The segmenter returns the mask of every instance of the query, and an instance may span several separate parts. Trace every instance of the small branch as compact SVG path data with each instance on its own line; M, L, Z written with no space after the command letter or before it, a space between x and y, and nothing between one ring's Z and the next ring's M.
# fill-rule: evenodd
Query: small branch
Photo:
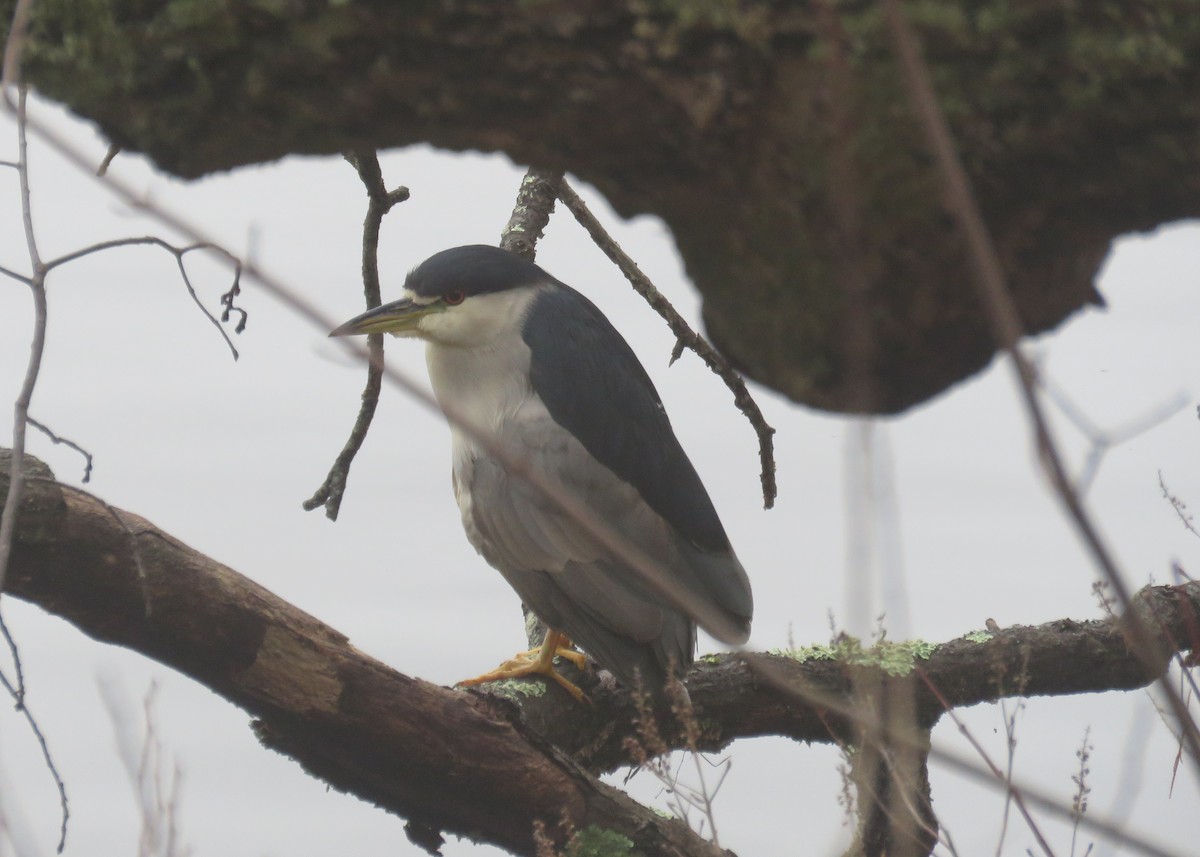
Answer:
M1159 486L1163 496L1170 504L1186 530L1200 539L1200 533L1197 529L1193 515L1188 510L1186 503L1170 491L1166 485L1160 469L1158 475Z
M11 563L22 502L26 488L25 444L29 419L28 412L43 360L47 320L45 280L48 269L42 262L33 225L29 171L26 117L27 91L20 85L16 113L18 132L18 171L23 225L32 275L26 282L31 291L35 310L34 327L26 373L14 405L13 444L0 528L0 593L4 590L7 574ZM6 623L0 617L0 631L11 655L15 676L15 684L0 669L0 682L23 714L42 752L44 760L59 792L61 813L60 836L57 849L60 854L65 846L69 812L65 788L38 722L27 706L23 671L19 649ZM6 84L16 68L15 58L19 51L12 33L23 33L28 6L18 5L6 51L4 70ZM7 102L9 97L6 87L4 95Z
M81 481L85 484L89 483L93 468L93 457L91 453L71 440L59 436L47 427L30 416L26 416L28 424L41 432L55 445L63 445L73 449L85 458L85 467Z
M21 87L17 106L20 192L23 224L33 277L29 282L35 310L33 335L25 375L14 406L13 440L8 489L0 522L0 591L2 591L11 555L19 508L24 488L23 463L29 405L38 379L44 350L47 319L47 306L44 282L47 269L41 260L32 223L31 200L28 169L28 153L26 129L26 90ZM23 696L24 688L18 686L17 691Z
M965 738L997 780L1004 784L1006 792L1006 799L1010 799L1016 805L1026 824L1047 857L1054 857L1053 851L1030 813L1020 790L1013 785L1011 770L1002 771L956 713L952 704L942 693L937 685L924 670L918 667L917 672L928 690L935 697L952 720L961 735Z
M0 266L0 274L8 277L26 285L32 285L32 278L16 272L2 266Z
M109 167L117 155L121 152L121 147L117 144L111 143L105 155L97 168L96 173L97 177L102 177L106 174Z
M541 238L551 216L561 186L565 186L562 171L541 170L531 167L522 180L512 215L502 231L499 247L533 262L536 251L536 244Z
M242 314L234 332L239 334L244 330L248 314L239 307L234 306L233 302L239 293L242 264L239 259L220 246L206 242L198 242L179 247L155 236L116 239L97 243L56 258L44 266L47 273L55 268L99 252L127 246L156 246L166 250L175 257L180 274L187 290L194 303L221 335L236 361L240 355L222 326L221 321L228 321L231 311ZM184 261L184 255L199 250L210 250L226 258L234 266L234 277L232 287L220 299L224 309L220 321L208 310L200 299L192 283Z
M1005 700L1000 700L1000 711L1005 725L1006 747L1006 764L1004 780L1005 786L1005 798L1001 821L1001 825L996 846L995 857L1002 857L1004 844L1007 834L1011 809L1013 800L1012 789L1013 772L1017 742L1015 735L1017 714L1024 708L1024 703L1020 699L1010 715Z
M352 463L365 439L377 407L383 376L383 334L371 334L367 337L368 359L368 376L361 398L360 408L348 439L332 465L324 482L302 506L307 512L323 505L330 521L337 519ZM410 198L408 188L401 186L388 192L375 151L349 152L344 157L356 170L367 192L368 207L363 226L362 271L366 309L373 309L381 304L381 289L378 265L378 245L382 218L397 204Z
M70 813L67 793L63 779L51 754L50 748L37 720L25 701L23 687L11 684L5 675L0 672L0 684L9 695L17 700L16 708L22 714L38 745L45 765L54 783L59 796L60 808L60 818L59 839L55 850L60 854L64 851ZM10 634L6 626L0 618L0 630L12 648L14 659L19 666L19 660Z
M706 340L694 331L601 225L582 200L564 180L559 188L558 196L605 254L616 264L637 292L667 323L677 342L672 355L672 363L687 348L695 352L715 374L719 376L734 395L734 403L752 425L758 438L764 508L771 508L777 495L772 435L776 431L766 421L741 377L721 354Z

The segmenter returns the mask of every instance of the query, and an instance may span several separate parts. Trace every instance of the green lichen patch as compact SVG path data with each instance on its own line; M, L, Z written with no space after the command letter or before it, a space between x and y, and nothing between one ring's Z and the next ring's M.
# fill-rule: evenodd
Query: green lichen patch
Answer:
M523 698L539 698L545 695L547 688L547 683L539 678L509 678L486 683L489 690L514 701L519 701Z
M835 660L838 656L838 649L832 646L817 644L809 646L787 649L778 648L768 650L768 654L784 657L803 663L814 660Z
M881 640L869 647L864 647L861 640L851 637L843 637L831 645L817 645L792 649L772 649L768 653L803 662L814 660L833 660L849 665L877 668L891 676L904 676L911 672L917 660L927 660L936 648L936 644L920 640L897 642Z
M597 827L593 825L576 832L568 844L564 852L564 857L623 857L634 853L632 840L617 832Z
M984 643L992 639L995 635L990 632L981 630L971 632L964 635L963 638L968 641L976 643Z

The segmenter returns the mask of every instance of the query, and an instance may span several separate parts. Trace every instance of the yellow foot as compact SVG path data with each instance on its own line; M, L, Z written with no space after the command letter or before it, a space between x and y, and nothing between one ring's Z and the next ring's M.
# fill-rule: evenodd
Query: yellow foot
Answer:
M553 663L555 657L564 657L582 670L586 663L586 655L569 647L571 642L559 632L549 630L541 647L519 653L488 673L458 682L458 686L473 686L493 681L541 675L553 679L579 702L590 702L580 689L557 672Z

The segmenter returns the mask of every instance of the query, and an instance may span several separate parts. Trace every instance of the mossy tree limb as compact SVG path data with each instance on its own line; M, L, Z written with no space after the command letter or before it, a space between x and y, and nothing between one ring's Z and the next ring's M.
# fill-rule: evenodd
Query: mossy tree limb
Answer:
M504 151L519 162L569 171L596 185L623 214L656 213L669 224L705 304L707 328L718 345L751 376L797 400L820 408L896 412L924 400L986 365L994 352L960 240L940 204L938 182L907 104L875 2L852 0L836 3L845 49L835 55L810 2L634 0L504 4L385 0L210 3L199 0L37 0L24 73L39 92L70 107L127 150L146 152L166 171L188 178L279 157L426 143L452 150ZM906 4L921 34L938 92L991 227L1028 331L1046 330L1097 298L1091 282L1114 236L1199 214L1200 175L1200 18L1188 0L1067 4L923 0ZM849 308L837 279L842 245L829 166L834 146L844 150L838 170L853 169L872 351L865 397L845 345ZM852 99L853 135L845 141L835 126L848 112L827 102L833 90ZM0 0L0 19L8 20L14 0Z

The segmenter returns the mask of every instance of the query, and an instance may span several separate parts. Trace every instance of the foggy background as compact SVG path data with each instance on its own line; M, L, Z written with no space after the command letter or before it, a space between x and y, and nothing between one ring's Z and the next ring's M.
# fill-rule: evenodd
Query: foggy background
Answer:
M466 542L450 488L448 432L442 420L386 385L375 424L354 465L338 523L299 506L322 482L355 417L365 373L332 341L246 281L239 304L250 313L237 361L189 299L170 253L140 246L95 255L50 274L46 355L31 414L96 457L90 490L244 574L346 634L356 647L405 673L446 685L488 669L524 645L519 600ZM674 338L564 210L558 211L538 248L538 264L595 300L629 340L655 380L680 439L704 480L755 589L754 651L829 641L832 626L868 636L882 613L889 638L946 641L995 621L1004 626L1102 615L1091 587L1098 574L1042 478L1010 368L1004 361L900 418L864 422L815 412L751 385L777 440L779 497L775 510L762 511L755 436L722 383L690 352L668 369ZM29 697L71 795L67 854L135 854L140 822L99 686L126 707L122 727L140 741L143 698L153 682L155 736L182 779L176 807L182 840L194 855L421 854L405 839L402 820L335 792L255 741L244 713L188 679L137 655L91 641L61 620L7 597L2 610L22 650ZM1107 451L1086 498L1131 587L1170 582L1173 560L1195 574L1200 546L1161 495L1159 472L1174 494L1200 508L1200 423L1197 419L1200 225L1186 222L1117 241L1097 283L1109 307L1079 312L1055 333L1030 340L1046 378L1100 429L1117 435L1148 420L1155 424ZM185 184L159 175L140 157L121 154L110 169L289 284L338 323L363 310L359 269L365 193L353 169L339 158L293 159ZM1027 700L1018 717L1015 774L1070 803L1084 729L1090 729L1089 809L1186 854L1200 839L1196 776L1185 764L1171 787L1177 747L1147 692ZM756 738L729 747L732 768L715 803L721 844L744 855L836 854L848 841L835 748ZM397 297L407 269L446 246L497 242L524 170L501 156L440 153L421 147L381 155L386 183L413 192L383 222L380 263L385 301ZM44 260L100 240L166 233L34 140L30 141L34 217ZM52 854L58 831L58 797L32 736L10 706L0 706L0 801L12 841L0 830L0 854ZM610 231L683 315L699 327L699 305L664 225L650 216L623 222L589 188L579 188ZM1004 801L998 792L961 779L932 763L934 808L962 855L995 853ZM0 281L0 403L13 401L25 370L33 316L27 287ZM0 170L0 266L27 272L16 171ZM998 706L959 711L996 759L1005 760L1004 718ZM84 462L31 429L27 450L49 463L60 480L78 485ZM222 266L190 253L188 268L210 312L230 283ZM1076 474L1084 465L1091 441L1052 405L1053 427ZM33 111L87 145L98 165L107 145L89 128L35 101ZM425 383L423 346L388 338L388 363ZM1035 840L1014 813L1002 853L1023 855ZM1070 826L1037 816L1058 855L1071 853ZM639 799L666 806L659 783L642 773L628 786ZM934 732L935 743L966 753L969 747L945 719ZM16 160L16 126L0 120L0 160ZM1074 853L1120 854L1084 830ZM446 855L500 853L450 837Z

